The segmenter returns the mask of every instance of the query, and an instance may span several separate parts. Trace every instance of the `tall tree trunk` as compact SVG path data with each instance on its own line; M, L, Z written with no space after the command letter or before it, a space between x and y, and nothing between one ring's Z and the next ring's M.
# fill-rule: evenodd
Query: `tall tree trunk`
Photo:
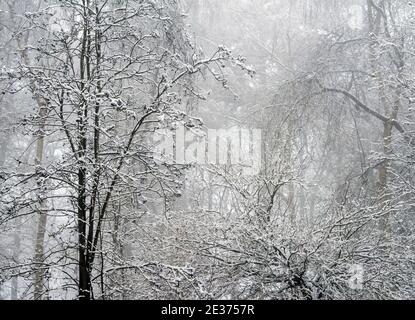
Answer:
M91 269L88 249L90 245L88 242L87 227L87 222L94 223L91 221L87 220L87 212L88 208L87 201L87 169L86 165L87 149L88 119L89 115L88 110L88 103L83 97L79 104L78 117L78 192L77 198L78 202L78 243L79 259L78 263L79 271L79 300L90 300L92 295L91 276ZM91 9L89 0L82 0L83 12L84 17L83 26L83 34L81 43L80 66L81 91L85 92L89 91L89 81L91 77L91 42L92 42L90 25ZM88 227L92 228L92 224Z
M34 262L35 264L34 293L34 299L39 300L43 298L44 278L44 274L45 272L43 267L44 259L44 243L47 221L47 214L45 209L46 203L43 191L42 190L43 188L41 180L43 159L44 155L45 133L45 119L47 115L47 101L36 93L36 85L34 82L30 82L30 89L36 101L38 108L38 112L39 122L37 136L35 156L35 162L38 185L38 190L39 202L37 208L39 214L35 246ZM17 39L17 45L24 63L28 66L30 66L30 60L27 47L29 40L30 32L26 32L26 35L20 35ZM14 22L14 17L12 13L15 12L15 2L8 3L11 21ZM39 2L37 9L39 9L41 2Z
M14 236L14 240L13 247L14 245L13 252L13 259L16 263L19 259L19 257L21 248L21 244L20 231L21 227L19 219L17 219L16 222L16 230ZM17 300L18 298L18 276L14 276L12 280L11 293L11 300Z
M47 223L47 213L45 209L45 204L44 195L42 190L43 186L42 186L39 178L42 176L41 167L43 161L44 153L45 127L45 119L47 112L47 105L45 100L41 98L37 98L39 110L39 123L38 136L36 146L36 150L35 163L37 172L40 176L38 179L39 196L38 213L39 213L35 246L35 254L34 259L36 271L35 273L34 288L34 300L40 300L43 298L45 270L43 265L44 261L44 241Z
M376 83L379 89L379 99L381 106L384 110L385 116L389 121L385 122L382 136L383 140L382 143L383 147L384 159L379 169L379 178L378 182L379 198L379 203L383 212L380 223L380 227L383 232L385 240L389 241L391 236L390 214L389 209L390 197L388 187L388 180L390 165L390 160L389 160L392 150L393 120L396 120L398 111L396 108L392 113L387 97L387 88L384 80L378 65L379 56L378 43L379 40L382 16L373 5L372 0L368 0L367 3L368 7L369 29L369 37L371 42L369 47L371 68L374 75Z

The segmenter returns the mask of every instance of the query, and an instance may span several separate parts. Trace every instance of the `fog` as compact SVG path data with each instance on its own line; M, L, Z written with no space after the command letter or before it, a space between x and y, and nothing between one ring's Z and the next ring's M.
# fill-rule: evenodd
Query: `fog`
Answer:
M415 6L410 0L105 0L0 0L0 300L139 300L194 299L272 300L277 299L308 300L414 299L415 128Z

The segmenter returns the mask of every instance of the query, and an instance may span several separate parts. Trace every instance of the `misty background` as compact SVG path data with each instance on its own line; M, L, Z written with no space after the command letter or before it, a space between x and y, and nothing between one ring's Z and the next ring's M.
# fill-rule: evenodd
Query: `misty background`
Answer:
M409 0L221 0L0 0L0 299L366 299L413 299L415 295L414 262L415 162L415 4ZM201 136L209 129L261 129L260 172L250 175L244 174L240 164L184 164L166 159L153 142L156 132L174 132L180 125Z

